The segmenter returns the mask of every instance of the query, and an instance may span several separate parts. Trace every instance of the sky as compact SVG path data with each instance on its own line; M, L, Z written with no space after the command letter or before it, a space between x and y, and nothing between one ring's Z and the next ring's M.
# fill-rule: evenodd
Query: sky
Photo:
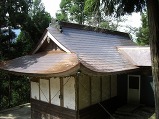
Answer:
M60 11L59 3L60 5L61 0L42 0L43 5L44 3L45 9L45 10L51 14L51 16L55 18L55 14L59 9Z

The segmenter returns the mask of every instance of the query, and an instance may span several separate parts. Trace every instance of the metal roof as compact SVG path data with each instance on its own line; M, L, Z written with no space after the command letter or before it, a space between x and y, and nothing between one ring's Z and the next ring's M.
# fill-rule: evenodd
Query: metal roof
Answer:
M61 25L62 27L62 33L57 30L56 28L52 27L47 28L48 32L57 40L70 51L76 53L80 61L84 66L93 71L98 72L104 72L106 73L111 72L115 72L128 70L137 68L137 67L133 65L133 64L123 57L121 56L116 47L117 46L133 46L135 45L126 34L119 32L120 33L110 32L105 32L98 30L96 31L91 29L87 29L87 26L80 28L73 24L73 26L64 24L65 25Z
M126 58L131 61L134 65L139 66L151 66L151 60L150 51L150 47L146 47L132 46L134 47L130 46L132 47L128 46L124 46L126 47L118 47L119 52Z
M78 62L79 64L76 54L72 53L71 54L59 52L58 53L52 52L44 52L36 54L30 55L29 55L17 58L9 61L0 66L1 69L6 70L13 73L26 74L31 76L38 75L42 77L45 76L51 76L66 75L67 72L72 73L77 70L76 69L78 66Z
M50 26L45 33L41 41L37 47L32 53L37 53L39 49L48 35L51 38L53 42L57 44L65 53L47 53L45 54L41 53L35 54L28 56L26 56L12 60L5 66L1 67L1 69L19 73L21 73L43 75L60 74L60 72L70 71L73 67L74 71L80 68L84 70L89 72L91 71L102 74L111 73L116 73L128 71L139 68L118 52L117 46L136 46L129 38L128 34L120 32L107 30L98 28L96 29L92 27L68 23L61 23L62 30L61 28L60 30L55 27ZM78 64L78 68L75 68L77 66ZM14 62L18 62L17 64Z

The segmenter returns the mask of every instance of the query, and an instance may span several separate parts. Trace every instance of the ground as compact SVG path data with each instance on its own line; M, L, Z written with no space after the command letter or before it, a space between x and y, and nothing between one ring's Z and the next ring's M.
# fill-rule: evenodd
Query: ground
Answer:
M30 116L31 112L31 108L29 103L22 105L12 108L6 110L0 111L0 119L31 119L31 114Z
M129 105L129 108L126 104L126 106L124 106L118 109L113 115L115 118L116 119L155 119L154 112L154 108L145 106L134 107L130 107ZM21 105L14 108L9 109L2 111L0 111L0 119L31 119L31 108L29 103L27 104Z
M116 118L114 119L155 119L154 110L154 108L153 107L149 107L142 105L126 105L124 106L123 106L117 109L116 112L112 115Z

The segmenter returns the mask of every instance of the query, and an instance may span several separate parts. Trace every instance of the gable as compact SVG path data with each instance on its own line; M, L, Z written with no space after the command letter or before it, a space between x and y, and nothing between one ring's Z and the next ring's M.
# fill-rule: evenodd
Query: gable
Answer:
M33 52L32 54L33 54L45 51L61 51L69 53L71 52L66 48L59 42L57 41L59 40L57 40L47 31L45 32L44 33L37 46Z
M36 52L37 53L48 51L62 51L65 52L59 47L58 46L58 45L53 42L48 36L41 46Z

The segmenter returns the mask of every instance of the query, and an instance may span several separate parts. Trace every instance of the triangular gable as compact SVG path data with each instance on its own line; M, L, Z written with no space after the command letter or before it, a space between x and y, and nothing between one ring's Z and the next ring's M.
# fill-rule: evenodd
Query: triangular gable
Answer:
M47 30L46 30L43 35L40 41L35 49L32 53L33 54L37 53L39 49L43 46L45 42L48 42L48 44L51 42L55 43L60 49L67 53L71 53L71 51L69 50L63 45L55 38L54 37L51 33L50 35L50 32ZM50 40L52 41L49 41Z

